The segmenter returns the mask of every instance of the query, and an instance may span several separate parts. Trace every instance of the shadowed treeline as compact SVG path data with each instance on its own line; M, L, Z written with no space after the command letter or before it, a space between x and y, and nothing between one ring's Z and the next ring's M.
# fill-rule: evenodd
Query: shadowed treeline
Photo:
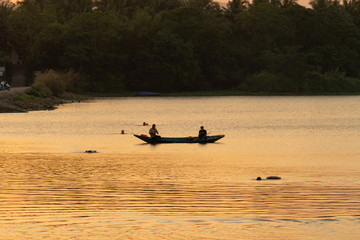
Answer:
M29 73L37 70L76 71L82 76L81 84L77 84L79 90L113 92L146 90L153 91L231 90L250 92L309 94L314 93L360 93L360 1L347 0L343 2L328 0L315 0L311 2L312 9L305 8L292 0L255 0L250 3L243 0L231 0L225 8L211 0L79 0L75 1L63 0L22 0L17 5L4 1L0 4L0 65L6 64L11 70L10 57L11 52L14 48L27 67Z

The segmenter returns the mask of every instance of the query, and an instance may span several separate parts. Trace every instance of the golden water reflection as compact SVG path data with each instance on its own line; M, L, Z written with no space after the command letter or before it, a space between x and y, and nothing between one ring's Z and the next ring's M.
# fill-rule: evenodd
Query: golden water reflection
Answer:
M104 99L62 106L58 110L15 114L0 114L0 239L204 239L358 239L360 218L360 151L360 114L358 110L360 96L345 97L225 97L183 98L132 98ZM226 134L225 138L214 144L173 144L155 145L144 144L129 133L147 133L148 127L141 126L143 121L157 123L161 136L195 136L200 125L205 125L210 134ZM280 181L255 181L258 176L264 178L271 175L282 176ZM85 154L88 149L98 150L97 154ZM119 134L123 128L127 134Z
M280 236L272 229L278 227L300 230L295 232L287 231L287 236L298 234L306 236L307 222L313 222L310 228L323 224L331 226L340 220L354 225L360 221L360 204L357 200L360 196L360 187L354 184L348 179L339 179L330 172L320 178L314 177L322 172L321 168L314 166L302 168L303 173L296 173L298 169L291 169L285 164L276 165L270 170L260 164L261 158L253 158L251 164L246 156L232 160L231 154L222 163L216 162L217 156L204 153L195 158L190 154L183 153L161 154L137 154L7 154L1 156L2 160L0 167L0 225L3 239L14 239L27 232L32 232L32 239L48 238L49 231L55 239L69 239L73 238L88 239L90 233L95 240L102 235L110 238L119 236L143 239L154 238L180 239L188 237L211 238L234 239L236 233L245 238L249 233L259 237ZM258 181L254 180L257 175L265 175L271 171L284 177L281 181ZM261 234L252 232L259 228L266 230ZM324 228L319 234L331 234ZM162 231L148 231L156 226ZM351 224L345 227L341 223L341 228L351 228ZM346 168L342 171L352 171ZM290 174L293 179L287 179Z

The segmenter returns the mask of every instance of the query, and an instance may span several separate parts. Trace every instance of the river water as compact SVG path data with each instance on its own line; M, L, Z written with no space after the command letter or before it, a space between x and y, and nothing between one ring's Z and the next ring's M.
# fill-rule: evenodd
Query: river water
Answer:
M8 113L0 115L1 128L0 147L0 239L279 239L358 239L360 232L360 96L318 97L188 97L108 98L60 106L57 110L25 113ZM147 134L150 126L143 126L143 122L156 123L161 136L196 136L200 126L204 125L210 135L225 134L224 138L213 144L176 144L148 145L134 137L131 133ZM281 180L254 180L259 176L264 179L268 176L281 176ZM85 153L86 150L97 150L94 154ZM120 134L122 129L127 134Z

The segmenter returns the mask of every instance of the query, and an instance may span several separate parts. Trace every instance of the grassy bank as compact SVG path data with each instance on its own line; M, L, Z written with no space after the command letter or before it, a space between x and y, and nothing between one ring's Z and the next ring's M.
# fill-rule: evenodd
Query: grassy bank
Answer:
M28 88L14 88L9 91L4 91L0 92L0 113L25 112L31 111L46 110L54 110L58 105L76 102L82 101L87 98L84 96L65 92L60 96L37 97L32 95L27 94Z

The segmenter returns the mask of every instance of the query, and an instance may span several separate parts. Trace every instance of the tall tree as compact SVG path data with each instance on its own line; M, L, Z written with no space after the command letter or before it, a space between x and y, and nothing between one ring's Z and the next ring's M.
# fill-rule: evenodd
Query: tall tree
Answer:
M315 11L314 22L316 23L312 40L312 49L309 49L309 61L311 61L311 65L316 66L316 70L324 73L336 71L340 71L349 76L358 76L359 72L357 65L360 64L359 60L360 44L360 34L359 30L349 17L349 16L342 8L335 6L330 6L328 7L319 9Z
M174 9L180 6L181 4L182 3L178 0L151 0L147 2L147 7L149 8L149 12L153 15L162 11Z
M358 0L343 0L342 5L344 9L352 18L355 24L359 27L360 27L360 1Z
M13 12L11 21L11 25L13 29L14 41L14 45L19 53L23 58L31 53L31 47L33 46L36 36L44 29L46 25L55 21L55 16L48 12L42 11L40 5L29 3L30 4L21 4L15 8Z
M168 29L168 31L178 36L186 42L192 43L195 55L197 58L198 65L201 70L201 75L204 82L203 86L204 88L212 86L224 87L231 83L227 82L229 78L226 76L230 73L227 71L228 66L233 67L229 55L230 42L232 38L231 35L231 22L223 16L220 16L210 13L202 8L188 7L183 7L157 15L155 18L154 29Z
M122 14L127 15L131 12L130 9L132 8L131 5L131 0L96 0L95 3L96 9L101 11L110 12L114 11L115 12L119 12Z
M332 6L339 6L339 0L311 0L309 3L315 11L316 10L323 8L326 8Z
M92 0L62 0L60 1L67 12L73 13L77 13L77 14L85 12L90 12L92 9L94 5Z
M263 4L267 4L271 2L271 0L253 0L251 6L257 6ZM276 1L278 0L274 0Z
M221 9L220 5L219 3L212 0L187 0L183 3L187 6L202 9L216 14L220 13Z
M275 6L283 8L286 8L292 6L297 5L297 1L299 0L271 0L270 3Z
M146 81L150 84L147 89L154 90L164 90L168 91L196 89L199 85L196 80L199 80L200 69L194 52L194 48L192 44L165 30L157 33L152 40L153 42L151 50L151 58L146 68L151 71L146 73L147 77L154 80L150 82Z
M10 50L10 45L12 41L11 34L10 25L11 27L11 15L14 8L14 4L9 2L10 1L5 1L0 3L0 55L0 65L3 65L8 59L9 54Z
M61 54L60 63L63 68L68 69L72 68L81 72L88 76L89 83L92 90L96 90L113 91L122 89L123 67L126 59L123 41L128 34L128 26L118 18L104 12L93 12L80 14L72 18L65 26L64 31L56 25L50 29L49 33L53 33L55 29L58 32L63 31L64 52ZM49 36L56 36L54 33ZM61 41L58 45L62 46Z
M230 0L227 4L225 10L225 12L226 16L232 20L234 20L234 19L236 15L245 11L248 9L249 5L250 4L248 0Z
M58 21L63 22L64 22L69 19L78 14L80 14L86 12L91 12L95 6L93 0L42 0L44 6L47 6L53 9L57 14Z

